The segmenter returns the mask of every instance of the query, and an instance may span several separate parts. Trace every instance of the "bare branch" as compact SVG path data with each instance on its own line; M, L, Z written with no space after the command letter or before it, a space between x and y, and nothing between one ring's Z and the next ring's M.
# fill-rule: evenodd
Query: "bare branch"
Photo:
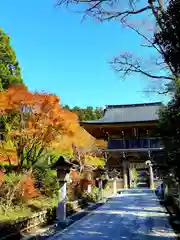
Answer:
M121 12L104 12L103 14L104 16L109 15L111 16L107 17L104 17L103 21L104 20L110 20L114 18L118 18L120 17L124 18L121 20L125 20L123 19L130 15L134 15L139 14L148 10L151 9L150 6L146 6L146 7L136 10L132 11L128 11L128 10Z
M150 89L142 91L147 94L151 94L158 93L160 95L165 95L169 93L168 89L165 89L161 91L155 90L157 89L153 89L149 90Z
M142 65L140 61L136 59L133 59L133 56L125 53L126 54L121 54L120 57L117 58L117 56L111 63L114 67L117 72L122 72L124 76L130 75L130 74L134 73L138 73L143 74L143 75L152 79L160 79L169 80L173 80L173 77L167 76L163 75L165 76L159 75L155 75L146 70L142 68Z
M144 47L151 48L154 46L146 44L141 44L140 46Z
M83 13L86 15L94 17L99 20L101 21L114 19L118 18L118 19L122 20L127 17L127 16L140 14L146 11L151 9L151 7L148 3L148 1L147 0L147 5L141 8L137 9L136 8L136 0L126 0L127 5L126 10L123 9L118 11L114 11L114 9L118 9L123 8L124 2L125 1L107 0L58 0L56 6L60 6L65 5L66 7L70 5L84 5L85 7L82 12L80 10L79 12Z
M157 40L155 35L160 31L165 30L164 19L168 17L166 13L167 7L168 5L165 0L144 0L146 1L138 0L58 0L58 5L74 5L78 6L80 10L82 9L81 13L84 12L84 17L89 16L94 18L100 21L105 21L116 20L120 21L121 25L130 29L137 35L146 42L140 45L143 47L151 48L156 50L158 54L156 57L159 56L162 58L153 62L154 66L149 64L143 60L138 60L134 58L129 54L121 54L120 57L114 59L111 63L115 69L118 73L122 73L124 77L134 73L138 73L151 79L159 80L158 83L162 80L167 82L173 80L177 76L173 68L167 59L167 52ZM139 16L140 14L144 16L142 23L147 23L147 19L150 19L151 23L153 23L153 29L149 30L146 24L144 29L133 25L128 22L136 20L134 16ZM155 71L154 67L159 68L159 72ZM136 17L136 19L142 19L140 15L140 18ZM169 74L165 75L167 71ZM165 71L162 75L160 74Z
M163 54L162 53L161 49L160 49L156 46L152 40L151 40L141 32L137 29L131 25L127 23L124 22L125 26L126 26L132 30L136 33L141 37L147 41L150 45L150 46L148 44L148 47L153 46L152 47L156 49L159 54Z

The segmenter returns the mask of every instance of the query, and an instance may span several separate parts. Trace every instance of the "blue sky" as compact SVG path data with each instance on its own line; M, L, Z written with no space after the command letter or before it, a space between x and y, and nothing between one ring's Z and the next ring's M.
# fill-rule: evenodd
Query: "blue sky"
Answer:
M139 39L132 33L127 30L121 28L118 22L101 23L91 20L87 20L81 24L81 16L64 9L54 8L55 0L33 0L29 1L19 0L1 0L0 26L4 31L10 35L12 46L15 50L20 63L24 80L31 90L45 91L54 93L60 96L61 103L73 106L77 105L81 107L92 106L103 106L107 104L124 104L144 102L160 101L165 99L158 95L149 96L142 91L146 86L146 81L141 77L137 75L132 76L123 81L114 72L108 63L109 60L123 51L130 51L143 54L142 50L139 46Z

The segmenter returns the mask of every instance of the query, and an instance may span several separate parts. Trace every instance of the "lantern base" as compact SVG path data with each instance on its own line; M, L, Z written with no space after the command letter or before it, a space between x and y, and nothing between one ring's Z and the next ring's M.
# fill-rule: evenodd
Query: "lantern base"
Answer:
M63 221L58 221L57 224L57 226L63 229L69 226L73 221L74 220L68 219L67 219Z

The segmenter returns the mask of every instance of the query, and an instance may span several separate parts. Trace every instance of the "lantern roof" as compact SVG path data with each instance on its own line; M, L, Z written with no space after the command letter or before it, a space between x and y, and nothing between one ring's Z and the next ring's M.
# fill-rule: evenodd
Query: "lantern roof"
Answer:
M101 166L98 166L97 168L92 171L97 172L103 173L106 172L106 169Z
M63 156L60 156L58 160L51 166L51 169L57 169L55 170L60 169L65 170L66 169L70 169L73 165L73 163L68 160L68 159Z

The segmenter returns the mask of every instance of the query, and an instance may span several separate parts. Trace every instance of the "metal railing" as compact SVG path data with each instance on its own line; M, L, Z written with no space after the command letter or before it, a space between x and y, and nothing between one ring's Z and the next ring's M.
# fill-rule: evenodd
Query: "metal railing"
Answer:
M160 139L152 138L147 138L145 139L110 139L108 142L108 149L133 149L150 148L148 149L155 148L161 148L163 147L162 143Z

